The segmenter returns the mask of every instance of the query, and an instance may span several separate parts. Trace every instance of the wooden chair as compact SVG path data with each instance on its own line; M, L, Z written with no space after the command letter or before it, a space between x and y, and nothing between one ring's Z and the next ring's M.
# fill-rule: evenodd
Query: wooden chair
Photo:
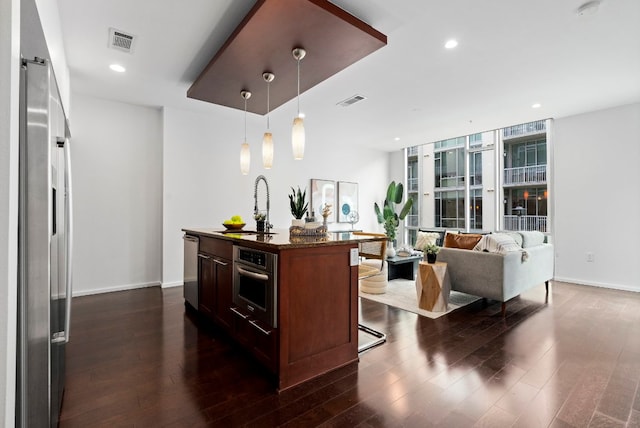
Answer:
M359 255L361 259L361 263L359 265L359 271L358 278L363 279L382 274L384 270L384 265L386 257L386 235L378 233L358 232L353 232L353 235L368 236L383 238L385 238L380 240L363 242L359 244ZM363 263L362 261L363 257L366 260L380 260L380 262L368 263Z

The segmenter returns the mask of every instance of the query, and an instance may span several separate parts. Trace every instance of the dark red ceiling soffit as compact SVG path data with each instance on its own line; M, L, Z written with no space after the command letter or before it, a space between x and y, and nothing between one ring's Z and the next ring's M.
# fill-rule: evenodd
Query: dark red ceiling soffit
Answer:
M387 39L385 35L326 0L259 0L215 55L187 92L187 97L243 110L244 101L240 94L240 90L249 90L253 94L247 105L247 111L264 115L267 109L267 86L261 75L265 70L275 73L275 80L271 83L270 102L272 110L294 98L297 93L297 65L291 51L296 47L303 47L307 53L301 64L300 93L305 91L387 44Z

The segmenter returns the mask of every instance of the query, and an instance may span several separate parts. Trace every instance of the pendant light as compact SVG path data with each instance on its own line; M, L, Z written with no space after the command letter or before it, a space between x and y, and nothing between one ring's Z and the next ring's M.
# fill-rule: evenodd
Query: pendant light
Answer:
M247 123L247 101L251 96L251 92L245 90L241 90L241 95L244 100L244 141L241 146L240 159L240 167L242 175L248 175L250 167L250 149L249 145L247 141L246 133Z
M304 155L305 143L305 134L303 117L300 113L300 61L306 56L306 51L302 48L295 48L292 52L293 56L297 61L297 116L293 119L292 138L292 146L294 158L296 160L302 160Z
M274 151L273 140L272 133L270 132L269 111L270 113L270 83L274 80L275 76L272 72L264 72L262 75L264 80L267 82L267 129L263 136L262 151L263 165L265 169L271 169L273 163Z

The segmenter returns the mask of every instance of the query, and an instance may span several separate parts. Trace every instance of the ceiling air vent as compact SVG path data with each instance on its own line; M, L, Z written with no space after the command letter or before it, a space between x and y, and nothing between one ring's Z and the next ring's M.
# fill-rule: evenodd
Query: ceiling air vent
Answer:
M355 95L353 96L348 98L336 104L343 107L347 107L361 101L366 99L366 97L359 95Z
M133 52L135 36L113 28L109 28L109 47L114 49L129 53Z

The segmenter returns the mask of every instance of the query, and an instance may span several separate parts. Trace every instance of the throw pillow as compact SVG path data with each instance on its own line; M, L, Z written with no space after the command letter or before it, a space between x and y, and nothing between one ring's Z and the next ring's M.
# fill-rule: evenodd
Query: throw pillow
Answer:
M516 243L521 247L522 247L523 240L522 236L519 232L513 231L498 231L494 233L500 233L508 235L512 238L513 238Z
M522 248L530 248L535 246L542 245L545 241L545 237L543 233L539 231L521 231L519 232L523 239Z
M436 244L440 234L435 232L425 232L417 231L417 237L416 242L414 248L419 250L423 250L427 245L432 244Z
M444 247L452 248L469 249L469 250L473 249L483 236L479 234L457 234L447 233L445 236Z
M504 254L513 251L520 251L521 248L511 235L505 233L493 233L495 234L484 235L473 249L476 251L484 251L493 253Z

